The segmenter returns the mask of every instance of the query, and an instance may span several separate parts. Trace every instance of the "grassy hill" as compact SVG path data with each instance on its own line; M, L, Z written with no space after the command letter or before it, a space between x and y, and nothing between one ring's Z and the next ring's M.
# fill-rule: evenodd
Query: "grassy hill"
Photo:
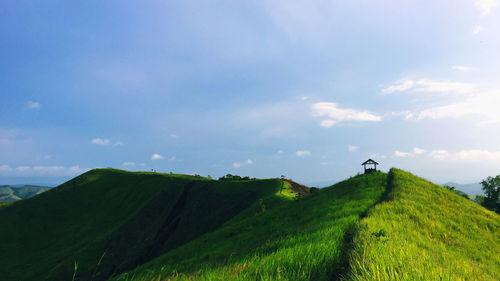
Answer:
M388 195L385 202L374 207L362 221L361 226L353 242L354 248L350 256L351 270L348 280L500 280L500 216L442 187L398 169L391 169L389 174Z
M42 193L50 189L50 187L30 185L19 186L1 185L0 188L0 202L13 202L24 199L30 198L37 195Z
M112 280L328 280L338 277L344 270L344 262L343 255L346 244L360 216L380 199L385 189L386 175L382 173L374 173L355 177L296 200L288 200L275 196L265 197L218 229L165 254L133 271L124 274Z
M500 216L444 188L400 170L392 169L388 175L380 172L353 177L327 188L315 190L286 179L248 180L214 180L197 176L124 171L112 169L96 169L83 174L60 186L33 198L0 206L0 269L0 280L158 281L163 280L500 280Z
M110 276L132 268L205 233L215 229L265 195L276 193L280 188L280 180L262 180L234 182L214 181L199 177L150 173L134 173L110 169L96 169L88 172L58 187L33 198L16 202L10 205L0 208L0 227L6 231L0 231L0 276L6 280L71 280L74 270L74 262L78 263L78 280L103 280Z

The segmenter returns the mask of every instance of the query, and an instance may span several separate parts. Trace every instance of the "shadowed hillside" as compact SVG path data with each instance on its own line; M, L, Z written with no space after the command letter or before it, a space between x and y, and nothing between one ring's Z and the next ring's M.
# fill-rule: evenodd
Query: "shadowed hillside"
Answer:
M183 244L207 232L212 231L265 195L278 192L281 184L279 180L227 181L215 181L199 177L150 173L134 173L110 169L98 169L86 173L62 185L35 198L24 200L0 209L0 228L10 230L0 232L0 276L6 280L71 280L74 272L74 265L78 262L78 280L104 280L111 276L133 268Z

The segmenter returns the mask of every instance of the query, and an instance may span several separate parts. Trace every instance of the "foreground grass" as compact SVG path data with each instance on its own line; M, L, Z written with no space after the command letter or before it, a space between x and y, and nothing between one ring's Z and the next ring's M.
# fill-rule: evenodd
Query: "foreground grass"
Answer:
M392 168L389 174L389 195L386 202L376 205L362 221L359 231L353 241L354 249L350 258L351 270L347 280L500 280L500 216L439 186L406 172Z
M275 195L263 198L215 231L200 237L134 270L117 277L113 280L149 281L170 280L324 280L335 278L344 270L343 252L346 245L346 241L361 215L377 202L385 191L386 175L381 172L352 178L298 200L291 200Z
M281 184L278 179L243 181L217 181L195 176L139 172L129 172L111 169L96 169L88 172L58 187L32 198L0 206L0 238L0 280L26 281L31 280L72 280L75 264L79 264L74 280L105 280L114 273L124 271L200 236L206 232L211 232L252 204L260 197L272 195L279 191ZM157 235L166 228L169 232L161 239L156 239ZM170 216L175 223L163 227Z

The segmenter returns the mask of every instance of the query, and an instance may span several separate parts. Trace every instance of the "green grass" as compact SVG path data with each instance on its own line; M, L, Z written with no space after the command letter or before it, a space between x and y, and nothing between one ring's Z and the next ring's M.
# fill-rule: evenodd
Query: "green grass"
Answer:
M360 228L353 241L353 251L350 257L351 270L347 280L451 280L455 281L466 280L500 280L500 216L458 195L430 182L398 169L391 169L389 176L388 194L387 201L375 206L362 221Z
M135 263L142 263L161 253L172 249L218 227L262 197L276 193L280 187L280 180L230 181L215 181L200 177L171 174L132 172L110 169L97 169L86 173L58 187L32 198L16 202L0 208L0 275L2 280L71 280L74 272L74 264L78 262L78 269L75 280L102 280L110 274L135 267ZM154 244L159 241L164 244L159 246ZM160 231L166 232L158 238Z
M347 240L353 228L359 221L360 216L378 201L385 190L386 175L382 173L374 173L355 177L296 200L291 200L274 194L260 199L247 209L215 231L204 235L153 260L129 272L119 276L113 280L132 280L136 281L163 280L329 280L336 277L344 271L343 255Z

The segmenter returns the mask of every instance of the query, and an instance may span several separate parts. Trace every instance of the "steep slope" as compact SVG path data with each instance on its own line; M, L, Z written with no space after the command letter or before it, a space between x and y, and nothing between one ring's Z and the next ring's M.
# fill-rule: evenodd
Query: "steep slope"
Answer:
M500 216L446 189L404 171L392 168L389 174L388 188L390 192L384 202L375 206L362 221L360 229L353 241L353 251L350 258L351 269L347 280L500 280Z
M155 280L333 280L344 271L344 249L354 227L358 223L360 216L379 200L385 190L386 174L378 172L368 175L360 175L296 200L288 199L287 195L264 197L219 228L173 250L127 273L120 275L112 280L146 281ZM290 185L286 180L283 184Z
M133 268L183 244L207 232L212 231L245 209L261 197L278 192L282 183L278 180L263 180L230 182L221 182L199 177L152 173L134 173L110 169L97 169L88 172L60 186L33 198L16 202L0 208L0 228L5 231L0 231L0 277L6 280L71 280L76 268L77 280L104 280L111 276Z

